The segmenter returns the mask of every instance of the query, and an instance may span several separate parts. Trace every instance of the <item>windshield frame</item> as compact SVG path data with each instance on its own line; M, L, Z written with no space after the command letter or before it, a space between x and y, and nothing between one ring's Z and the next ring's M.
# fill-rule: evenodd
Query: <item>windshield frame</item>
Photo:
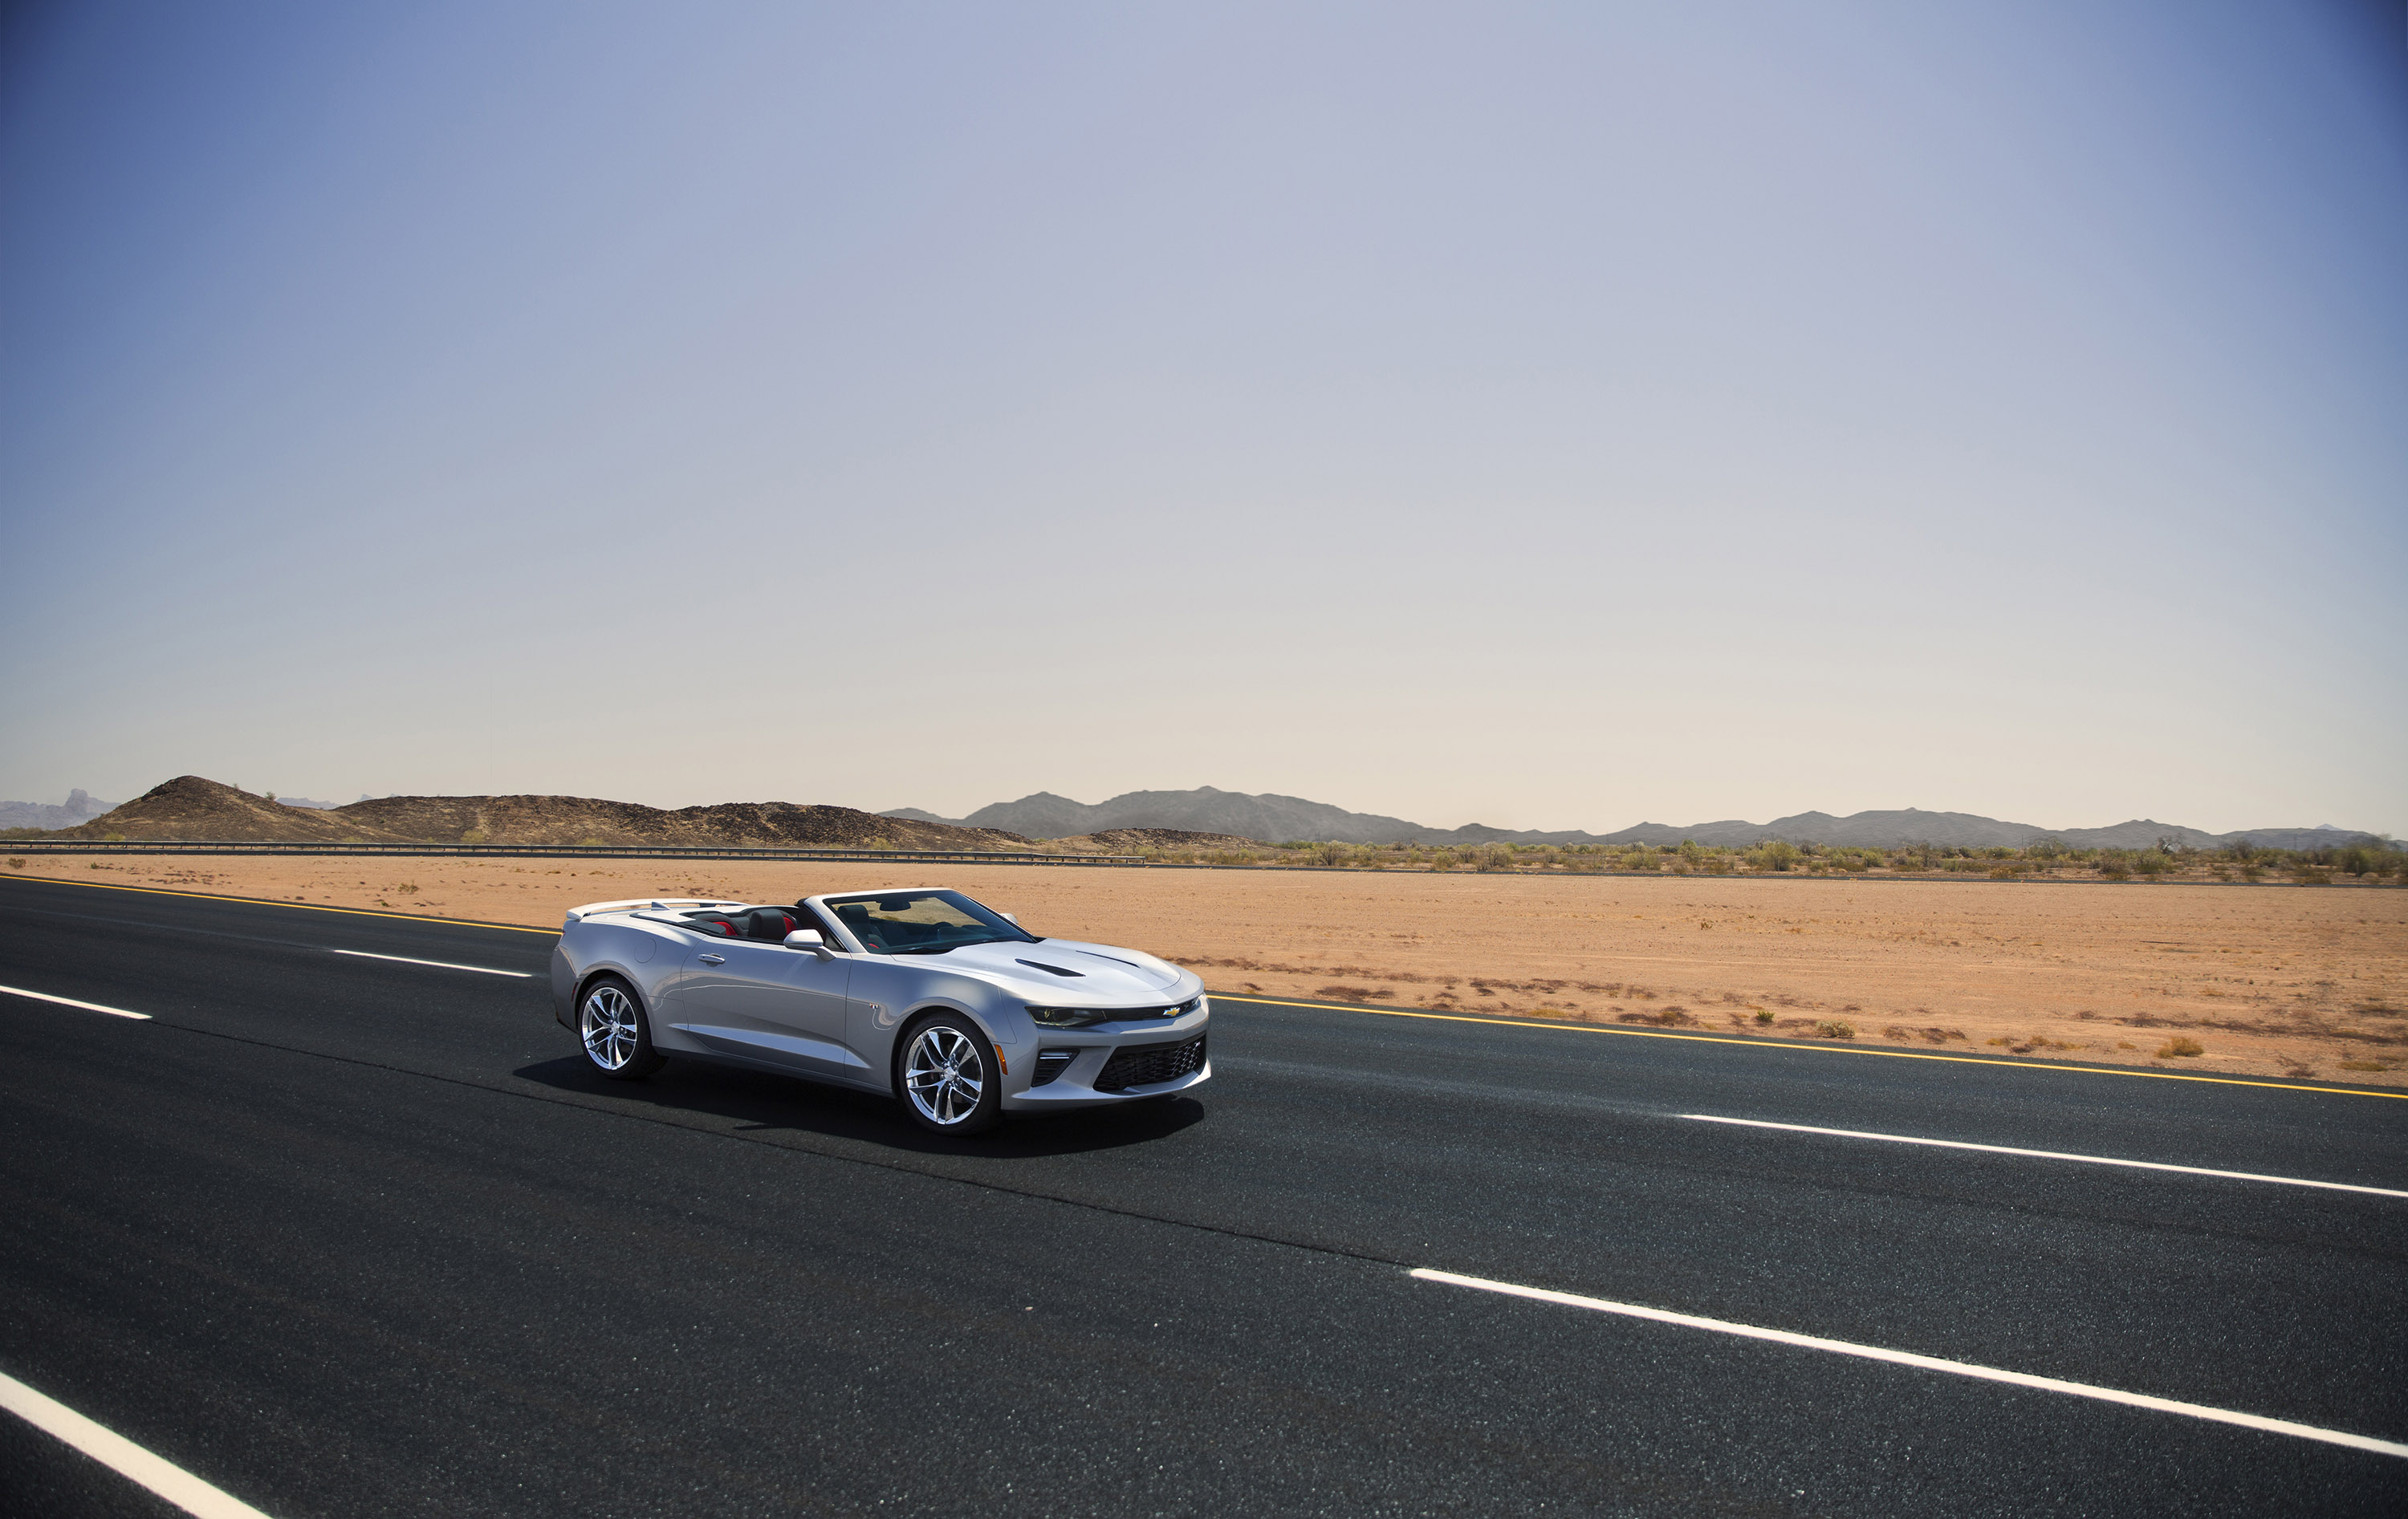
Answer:
M834 894L807 899L829 922L860 946L863 953L893 956L942 954L960 948L991 943L1041 943L1043 939L1005 919L1001 914L960 892L948 888L927 887ZM982 937L964 937L942 943L887 947L868 941L837 909L853 903L870 903L905 898L936 898L977 923L985 932Z

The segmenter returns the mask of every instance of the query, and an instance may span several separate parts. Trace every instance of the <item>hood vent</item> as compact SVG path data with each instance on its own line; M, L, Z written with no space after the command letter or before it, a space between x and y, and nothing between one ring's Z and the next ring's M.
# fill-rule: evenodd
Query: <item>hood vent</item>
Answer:
M1083 976L1082 972L1039 962L1020 958L1016 963L1066 978L1078 978Z

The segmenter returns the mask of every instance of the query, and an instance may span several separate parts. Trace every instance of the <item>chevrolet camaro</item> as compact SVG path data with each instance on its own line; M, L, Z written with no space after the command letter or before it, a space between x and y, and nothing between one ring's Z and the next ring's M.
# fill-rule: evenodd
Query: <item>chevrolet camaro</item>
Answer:
M962 894L937 887L810 896L785 907L681 898L605 902L570 910L551 968L556 1017L579 1036L587 1058L607 1078L641 1079L674 1055L770 1070L894 1096L910 1118L930 1130L962 1135L993 1126L1003 1115L1123 1103L1181 1092L1207 1080L1208 1000L1197 976L1142 952L1039 936Z

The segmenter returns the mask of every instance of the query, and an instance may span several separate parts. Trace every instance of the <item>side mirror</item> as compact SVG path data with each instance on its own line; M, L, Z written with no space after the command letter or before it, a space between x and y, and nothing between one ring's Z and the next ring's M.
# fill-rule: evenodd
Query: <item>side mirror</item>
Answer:
M833 958L833 952L826 943L824 935L817 929L799 929L784 937L783 946L793 950L812 952L821 959Z

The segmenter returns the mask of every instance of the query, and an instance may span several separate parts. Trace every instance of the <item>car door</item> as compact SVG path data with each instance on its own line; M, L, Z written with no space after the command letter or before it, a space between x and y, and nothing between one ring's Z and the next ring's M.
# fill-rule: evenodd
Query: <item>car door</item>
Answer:
M852 967L849 958L840 954L824 959L810 952L743 939L707 940L695 948L680 981L672 1026L710 1049L772 1063L804 1074L842 1077L867 1069L846 1045L847 986Z

